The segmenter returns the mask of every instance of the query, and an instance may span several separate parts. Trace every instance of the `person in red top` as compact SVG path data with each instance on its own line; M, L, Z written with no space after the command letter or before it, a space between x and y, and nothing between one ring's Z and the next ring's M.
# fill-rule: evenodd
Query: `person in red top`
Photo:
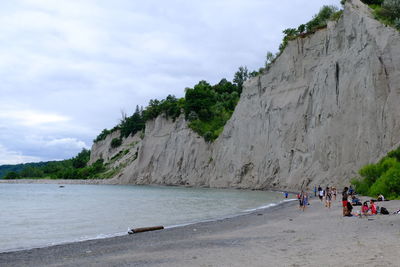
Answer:
M368 211L369 209L367 202L364 202L362 207L361 210L361 215L368 215Z
M370 204L369 208L371 211L371 215L376 215L377 213L376 205L375 205L373 200L370 200Z

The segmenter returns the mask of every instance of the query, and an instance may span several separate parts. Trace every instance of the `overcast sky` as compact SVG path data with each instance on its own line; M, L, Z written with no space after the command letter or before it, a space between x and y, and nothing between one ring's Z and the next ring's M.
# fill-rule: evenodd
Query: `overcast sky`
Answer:
M222 77L231 80L239 66L245 65L251 70L257 69L263 65L267 51L277 52L282 36L282 30L309 21L322 5L332 4L340 7L339 0L179 0L112 0L14 0L0 2L0 164L13 164L27 162L65 159L76 155L83 147L90 148L93 140L103 128L111 128L117 124L121 116L121 109L131 116L136 105L146 106L150 99L161 99L171 94L182 97L185 87L191 87L202 79L216 84Z

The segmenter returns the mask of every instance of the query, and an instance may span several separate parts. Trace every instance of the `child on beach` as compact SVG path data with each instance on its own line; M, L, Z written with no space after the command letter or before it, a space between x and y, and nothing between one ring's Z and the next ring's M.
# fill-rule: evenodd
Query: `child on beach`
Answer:
M364 202L361 208L361 215L365 215L364 216L368 215L368 212L369 208L367 202Z

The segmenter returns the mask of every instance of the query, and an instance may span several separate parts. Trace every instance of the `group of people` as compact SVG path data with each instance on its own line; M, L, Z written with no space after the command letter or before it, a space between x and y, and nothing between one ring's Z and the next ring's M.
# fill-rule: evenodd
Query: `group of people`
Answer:
M302 192L298 194L297 197L299 201L299 209L305 211L306 207L309 205L308 194L307 192L301 191Z
M378 213L378 210L374 199L361 203L359 198L356 197L355 190L350 186L344 188L342 192L342 198L343 216L351 216L355 215L359 216L364 215L374 215ZM325 203L325 207L331 208L332 204L332 200L336 201L337 194L337 190L334 186L330 187L328 186L324 189L320 186L316 187L315 185L314 190L314 196L319 198L322 203ZM309 197L306 191L301 191L297 196L299 203L299 209L304 211L309 203ZM353 206L361 206L361 209L359 213L355 214L352 213L353 209ZM384 201L384 196L379 194L378 201Z
M322 203L325 199L325 207L331 208L331 206L332 200L336 201L337 192L336 188L327 186L325 189L322 189L321 186L318 186L318 190L316 186L314 188L314 194L316 198L317 194L317 192L320 200Z
M361 205L361 203L357 197L356 198L354 190L353 190L350 185L350 188L346 187L342 190L342 196L343 216L348 216L350 217L354 215L357 216L365 215L363 216L372 215L376 215L377 213L377 207L374 200L372 198L369 202L369 206L367 201L363 202L361 208L360 213L356 213L354 214L352 213L353 207L353 205ZM380 194L381 200L385 198L381 195ZM351 199L351 201L349 201L349 196Z

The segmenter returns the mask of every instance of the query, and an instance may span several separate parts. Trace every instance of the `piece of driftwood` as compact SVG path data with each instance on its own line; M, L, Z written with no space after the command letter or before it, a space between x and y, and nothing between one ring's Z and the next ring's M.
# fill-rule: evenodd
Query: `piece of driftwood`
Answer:
M154 226L152 227L146 227L138 228L134 228L129 231L128 230L128 234L132 234L137 233L150 231L161 230L165 228L162 226Z

